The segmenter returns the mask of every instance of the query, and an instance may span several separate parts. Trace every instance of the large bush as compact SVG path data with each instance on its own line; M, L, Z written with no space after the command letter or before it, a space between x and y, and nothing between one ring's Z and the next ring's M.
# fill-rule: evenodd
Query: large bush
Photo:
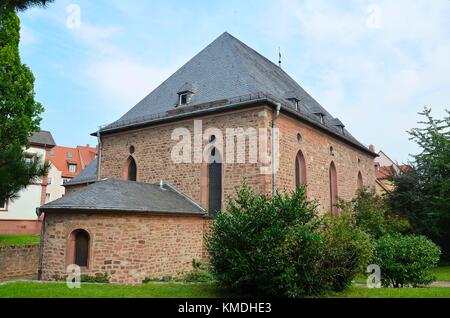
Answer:
M225 286L244 292L251 292L255 294L288 297L297 297L311 295L318 295L331 290L340 290L349 284L362 264L366 265L368 253L364 246L370 245L368 237L358 229L352 226L348 220L324 220L318 217L316 203L306 200L305 189L299 189L291 194L276 194L272 200L263 195L253 193L245 184L235 198L228 200L227 209L218 215L212 226L212 230L207 240L212 268L218 281Z
M408 221L392 211L388 202L385 198L378 196L374 193L367 190L368 189L364 189L359 191L357 196L351 202L340 202L340 208L351 215L356 225L364 231L370 234L373 238L377 239L385 235L406 232L410 227Z
M326 248L323 254L323 266L326 272L327 281L333 291L341 291L348 287L356 275L365 271L367 266L372 259L374 247L371 236L356 226L350 216L343 213L340 217L326 216L323 219L323 226L322 233L326 243Z
M425 285L430 284L433 280L431 269L435 267L439 261L440 253L440 248L430 240L423 236L393 234L395 235L387 235L381 238L376 242L375 263L381 267L381 277L383 286L387 287L392 286L398 288L410 285L416 287L420 285Z

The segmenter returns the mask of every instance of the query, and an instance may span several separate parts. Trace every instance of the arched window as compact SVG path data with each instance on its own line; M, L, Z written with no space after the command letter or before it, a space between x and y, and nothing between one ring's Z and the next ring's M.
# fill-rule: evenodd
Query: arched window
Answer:
M358 190L362 190L364 186L363 182L363 178L361 172L358 173L357 182L357 188Z
M330 209L332 214L335 215L339 212L336 206L337 201L338 197L337 175L337 173L336 168L334 162L331 162L329 170L329 184L330 204Z
M68 264L75 264L81 267L88 267L90 251L89 252L90 244L90 236L88 232L81 229L79 229L72 232L69 239L68 254L69 258L68 260Z
M135 159L131 156L130 156L127 161L124 168L124 179L131 181L137 181L137 167Z
M211 156L208 166L208 204L210 216L215 217L222 208L222 161L219 154L216 149L212 149Z
M303 185L306 185L306 164L305 159L303 154L300 150L296 156L295 163L295 180L296 188L298 188Z

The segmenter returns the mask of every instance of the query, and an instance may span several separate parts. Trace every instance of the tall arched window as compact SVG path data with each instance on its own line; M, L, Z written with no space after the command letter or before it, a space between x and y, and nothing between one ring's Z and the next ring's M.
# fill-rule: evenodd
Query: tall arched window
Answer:
M124 179L131 181L137 181L137 167L135 159L131 156L130 156L127 161L124 170Z
M90 244L90 236L88 232L84 230L79 229L72 232L69 239L68 254L69 259L68 260L68 264L75 264L81 267L88 267L89 263L89 259L90 251L89 252Z
M364 186L363 182L363 178L361 172L358 173L357 182L357 188L358 190L362 190Z
M298 188L303 185L306 185L306 162L303 154L300 150L296 156L295 163L295 180L296 188Z
M337 173L336 168L334 162L331 162L329 170L329 184L330 204L330 209L332 214L335 215L339 212L336 206L337 201L338 197L337 175Z
M222 161L216 149L212 149L211 156L208 166L208 203L210 216L215 217L222 208Z

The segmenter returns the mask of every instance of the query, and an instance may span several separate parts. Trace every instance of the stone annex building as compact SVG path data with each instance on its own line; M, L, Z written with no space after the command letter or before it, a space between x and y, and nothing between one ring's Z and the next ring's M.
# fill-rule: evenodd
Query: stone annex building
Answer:
M40 213L45 215L41 251L40 270L42 279L49 280L66 275L66 267L71 264L81 265L83 274L108 273L114 283L140 283L144 277L178 276L192 269L192 260L205 259L204 236L210 221L224 204L226 197L234 194L244 178L255 190L271 195L275 189L291 191L302 184L307 184L308 197L318 200L323 213L338 213L333 207L338 197L351 200L360 187L375 188L374 163L375 154L359 142L347 131L341 121L331 115L278 66L229 34L224 33L164 82L121 118L98 132L100 143L98 160L81 175L68 184L66 196L39 209ZM266 163L258 162L231 163L221 159L228 150L224 141L223 149L211 147L211 155L217 160L187 163L175 163L170 154L180 140L173 140L172 134L176 128L185 128L194 136L194 120L201 120L204 134L203 146L215 144L219 136L204 133L210 127L218 128L225 135L226 128L277 128L279 132L279 167L274 174L261 172ZM269 132L264 150L273 161L275 140ZM250 142L246 142L245 153L249 153Z

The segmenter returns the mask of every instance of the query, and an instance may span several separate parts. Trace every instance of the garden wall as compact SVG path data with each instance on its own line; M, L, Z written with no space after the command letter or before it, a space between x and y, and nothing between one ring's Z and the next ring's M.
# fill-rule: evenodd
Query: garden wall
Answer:
M39 245L25 245L23 246L0 246L0 280L11 278L30 277L37 274L38 265L39 257Z

